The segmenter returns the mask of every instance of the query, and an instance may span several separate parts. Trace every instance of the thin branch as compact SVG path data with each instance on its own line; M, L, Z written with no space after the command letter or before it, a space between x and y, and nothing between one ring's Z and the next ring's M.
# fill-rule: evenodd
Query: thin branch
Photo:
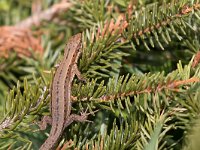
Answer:
M57 4L56 4L49 8L39 13L35 14L28 18L16 24L15 27L24 28L29 28L34 25L37 26L39 26L43 20L48 21L50 21L56 17L57 17L57 15L61 12L63 12L69 9L72 5L72 3L66 2L62 2Z
M115 99L122 97L134 95L147 93L151 93L163 90L165 89L174 91L178 92L178 89L176 89L180 86L186 85L190 83L195 83L196 81L196 83L200 82L200 79L196 77L192 77L194 78L186 79L187 80L174 81L170 83L164 84L166 85L161 85L159 84L156 88L148 87L145 89L141 91L132 91L127 93L123 92L125 93L119 93L115 95L103 96L99 99L102 99L99 101L107 101Z
M179 92L179 91L178 87L190 84L191 83L196 83L200 82L200 78L194 77L184 80L180 80L169 82L165 84L161 85L162 84L158 84L156 88L154 88L150 87L150 86L143 90L139 91L139 90L127 92L119 93L111 95L103 95L102 97L96 98L91 97L89 98L90 100L95 99L95 100L100 102L104 102L117 99L123 97L133 96L133 95L149 93L154 93L159 91L159 92L166 89L169 90ZM71 98L73 102L77 101L77 97L71 96ZM89 99L87 97L83 97L82 99L81 97L81 101L85 101Z
M178 19L182 17L184 15L186 15L193 12L194 11L200 9L200 5L199 3L195 3L197 4L194 4L190 7L186 5L180 8L180 11L176 14L172 16L166 18L166 20L163 20L159 22L158 23L147 27L137 32L133 33L133 37L136 38L139 36L141 36L146 33L151 32L169 24L171 22L175 20L173 19ZM132 11L128 12L131 13L132 13ZM130 17L130 14L129 15Z
M194 58L194 60L192 64L193 69L195 67L199 64L200 60L200 51L198 51Z

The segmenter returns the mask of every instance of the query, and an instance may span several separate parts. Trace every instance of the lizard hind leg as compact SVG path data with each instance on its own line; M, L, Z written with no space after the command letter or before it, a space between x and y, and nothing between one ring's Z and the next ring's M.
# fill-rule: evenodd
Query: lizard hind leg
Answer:
M51 126L52 122L52 118L49 116L44 116L40 122L39 121L38 125L40 128L40 130L45 130L47 126L47 124L50 124Z
M87 119L90 114L94 114L96 112L100 110L97 110L93 112L89 113L91 112L87 113L86 114L87 109L85 112L81 112L81 115L73 114L70 115L67 119L64 126L65 128L71 124L71 123L75 121L80 122L92 122L94 121L87 120Z

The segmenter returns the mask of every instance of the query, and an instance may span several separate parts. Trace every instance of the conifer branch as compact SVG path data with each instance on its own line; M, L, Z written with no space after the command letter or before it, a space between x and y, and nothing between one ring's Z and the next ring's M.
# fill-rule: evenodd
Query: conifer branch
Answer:
M116 99L123 97L131 96L136 95L143 94L147 94L151 93L160 92L163 90L167 90L179 92L181 91L177 88L180 86L184 86L187 85L191 83L199 83L200 81L200 79L196 77L192 77L192 78L184 80L178 81L173 81L169 83L165 84L167 85L161 85L159 82L159 85L154 89L153 90L152 86L146 88L146 89L139 91L133 91L125 93L119 93L116 95L112 95L104 96L100 98L100 101L108 101Z
M122 98L123 99L130 96L146 94L154 94L156 93L169 91L174 92L178 92L176 93L182 92L181 88L184 87L188 86L189 89L189 84L191 84L200 83L199 71L197 70L196 75L194 76L187 75L189 71L192 69L191 66L191 61L189 65L184 67L184 69L182 68L181 64L178 65L178 69L168 74L169 75L165 77L164 78L163 73L152 74L147 74L141 77L142 76L132 75L130 78L128 74L126 77L122 76L116 81L116 79L112 79L111 83L107 83L112 85L113 86L104 85L103 81L99 84L97 89L95 88L96 84L96 81L92 81L86 85L85 85L83 89L78 89L75 93L75 95L79 93L83 96L79 97L73 96L72 99L74 102L78 100L76 99L81 99L81 101L91 101L95 100L97 102L104 102L115 101ZM176 78L177 74L181 74L182 76L186 75L188 76L186 77L188 78L179 78L181 77ZM88 95L87 91L90 92L91 97L84 97L84 95ZM91 93L92 91L93 90L95 89L95 90L92 97ZM180 72L180 68L185 71L184 72ZM115 90L116 83L118 84L116 89ZM81 91L86 91L82 93Z
M145 47L149 50L150 50L149 46L146 41L146 39L148 39L151 46L154 47L154 43L155 43L152 39L153 36L161 49L165 49L160 41L159 36L161 36L161 39L168 45L170 41L171 43L170 33L172 33L180 40L184 39L178 34L179 33L175 30L181 30L181 31L184 35L186 34L184 30L186 30L184 28L189 24L182 19L186 17L190 14L194 14L198 17L198 12L200 8L200 4L198 2L193 4L190 6L186 3L182 6L182 2L178 3L180 2L176 3L166 4L165 5L158 7L156 3L154 5L147 7L143 10L138 12L133 12L130 6L127 12L129 17L134 16L135 17L129 18L129 25L127 28L126 36L129 40L133 37L137 45L140 45L140 40L142 41ZM133 47L135 49L134 44Z
M153 30L158 30L159 28L163 28L165 26L170 24L171 23L176 21L176 19L179 19L186 15L191 14L189 13L193 13L193 11L198 11L200 8L200 4L198 3L194 4L192 6L188 6L187 4L181 7L179 11L176 13L170 16L166 17L166 20L164 20L164 19L155 24L152 25L136 32L137 33L133 33L133 37L135 38L140 37L144 34L151 32L155 31ZM170 7L169 4L168 6ZM173 7L172 5L171 7ZM130 17L130 14L129 15Z

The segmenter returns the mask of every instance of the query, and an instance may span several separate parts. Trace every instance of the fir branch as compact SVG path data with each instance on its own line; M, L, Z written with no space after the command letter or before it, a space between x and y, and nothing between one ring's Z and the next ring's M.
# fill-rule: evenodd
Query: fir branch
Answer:
M16 88L14 87L7 96L7 100L4 109L4 117L1 121L0 128L1 129L0 132L2 132L5 130L4 129L8 130L13 130L17 127L18 129L20 129L18 125L18 127L16 126L23 120L24 122L27 118L29 114L30 116L36 113L37 113L38 109L39 108L43 105L44 105L49 101L47 100L49 97L49 87L46 88L42 90L39 89L40 86L41 88L41 79L38 80L35 86L28 84L26 79L24 79L24 84L23 88L24 92L22 93L21 94L19 81ZM4 135L5 137L8 135ZM35 97L32 96L35 95Z
M176 81L172 81L169 83L162 85L159 83L154 90L154 87L152 90L152 85L143 90L139 91L140 90L136 91L133 91L125 93L119 93L116 95L102 96L104 97L100 98L100 101L108 101L116 99L123 97L131 96L136 95L143 94L154 93L159 91L159 92L163 90L169 90L178 92L181 91L177 88L180 86L183 86L188 84L191 83L196 83L200 82L200 79L195 77L193 77L191 78L186 80ZM145 85L145 80L144 83ZM149 78L151 78L150 76Z
M105 74L103 72L111 72L104 69L115 67L114 69L116 69L120 67L119 65L115 65L113 64L117 64L112 61L115 58L122 58L120 57L125 56L128 54L118 51L117 48L119 47L124 43L123 41L119 41L121 34L126 27L127 26L127 22L121 20L125 20L123 16L119 16L115 23L114 24L114 20L109 21L104 25L99 24L98 31L92 30L90 32L86 32L86 36L87 34L89 36L84 37L84 41L82 57L80 60L80 67L83 71L87 71L88 77L93 77L97 75L97 71L100 72L102 71L102 74L100 74L101 76ZM93 62L94 66L95 67L92 66L88 69L88 68ZM101 65L101 67L96 67L97 65Z
M98 1L89 0L80 2L79 0L75 0L71 1L73 3L74 7L71 8L69 14L71 16L67 17L68 22L74 22L75 24L76 25L83 30L90 28L97 25L99 22L103 22L108 19L109 20L112 18L110 17L113 12L112 13L109 9L112 2L110 1L102 1L96 0ZM76 15L75 16L75 17L72 16Z
M174 92L178 92L176 93L182 92L182 87L186 87L188 84L188 88L189 88L189 84L192 85L191 83L195 84L200 82L200 78L198 69L195 71L197 71L195 76L189 76L191 75L187 72L191 72L191 61L190 64L185 66L184 69L181 64L178 64L178 69L170 73L165 77L163 73L145 74L142 77L138 75L132 75L130 78L129 75L125 76L121 76L117 81L114 77L108 84L109 85L102 85L105 83L101 82L98 86L98 88L95 88L96 84L96 81L92 81L86 85L81 89L77 89L76 93L73 94L77 95L79 92L82 96L86 95L90 95L90 97L80 97L82 102L88 100L92 101L93 100L101 102L107 102L131 96L143 94L154 94L156 93L169 91ZM73 101L75 101L79 98L73 96ZM92 95L92 91L94 92Z
M198 4L194 4L191 6L190 7L186 5L181 7L179 11L180 12L178 12L175 14L174 14L165 20L163 20L160 22L158 22L158 23L151 26L143 29L144 30L137 31L139 32L132 34L134 35L134 39L135 38L138 36L136 35L141 36L146 33L151 32L154 30L158 29L169 24L171 24L169 23L176 20L174 19L183 18L181 17L189 14L193 12L194 11L198 11L199 8L200 10L200 4L196 3ZM174 6L170 6L172 7ZM174 8L170 8L172 9Z
M36 80L34 85L27 82L26 78L25 77L24 82L22 87L18 81L17 87L13 87L13 88L7 95L6 100L4 106L3 115L1 119L0 128L0 145L4 143L4 140L5 142L10 144L4 146L6 148L10 147L15 148L19 143L21 146L17 148L20 148L30 149L33 143L28 139L27 139L26 135L35 130L33 122L37 117L39 115L39 111L41 111L41 108L47 105L49 101L49 83L45 83L40 79ZM21 92L20 88L23 88L23 92ZM43 89L42 87L47 87ZM29 135L30 136L34 137L32 136L34 135Z
M182 29L181 30L183 34L185 34L184 27L189 24L183 20L186 17L190 14L197 14L200 7L200 5L198 2L193 4L190 6L186 2L184 5L180 2L181 3L173 3L166 5L166 4L162 6L158 7L156 3L147 7L143 10L138 12L134 12L134 14L128 14L128 16L133 16L131 20L130 18L129 24L130 24L127 28L126 37L129 39L133 37L135 42L139 45L141 40L147 49L150 50L149 46L145 40L148 39L151 46L154 47L154 43L151 37L155 37L156 42L157 42L161 49L164 49L163 45L162 45L158 36L161 35L161 37L166 44L167 44L171 41L170 34L168 33L172 33L180 40L183 38L177 33L176 28ZM128 11L128 13L133 13L132 11ZM167 9L170 8L169 10Z

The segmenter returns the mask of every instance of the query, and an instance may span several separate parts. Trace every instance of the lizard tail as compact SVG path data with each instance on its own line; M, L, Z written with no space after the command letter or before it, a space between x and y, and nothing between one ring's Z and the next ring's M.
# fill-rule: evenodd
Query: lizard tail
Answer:
M46 140L41 146L39 150L51 150L55 149L55 147L57 144L58 140L59 140L62 133L62 129L59 130L58 129L54 135L51 135L51 132L48 138Z

